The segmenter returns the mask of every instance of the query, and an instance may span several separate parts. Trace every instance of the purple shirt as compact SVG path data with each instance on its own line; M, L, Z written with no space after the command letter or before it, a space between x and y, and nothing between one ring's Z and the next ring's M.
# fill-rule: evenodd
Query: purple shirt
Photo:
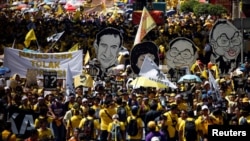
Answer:
M160 139L160 141L167 141L167 140L162 132L158 131L160 132L151 132L153 131L149 132L146 136L145 141L152 141L150 140L154 137L159 137Z

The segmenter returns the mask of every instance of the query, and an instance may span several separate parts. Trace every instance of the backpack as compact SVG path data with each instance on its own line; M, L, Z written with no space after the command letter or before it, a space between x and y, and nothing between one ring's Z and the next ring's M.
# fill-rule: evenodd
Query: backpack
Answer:
M117 110L117 113L119 117L119 121L121 121L125 123L127 120L127 113L125 107L121 106L119 106Z
M186 141L195 141L197 138L197 133L196 129L195 120L194 119L191 121L186 120L185 123L184 136L186 137Z
M117 140L118 141L122 140L122 136L120 127L120 123L117 124L113 123L112 122L111 135L112 140Z
M84 139L90 140L88 139L93 139L94 131L94 121L95 120L86 118L86 120L83 126L82 134L83 134Z
M132 117L131 117L127 126L127 131L128 135L132 136L136 136L138 133L137 116L134 120Z

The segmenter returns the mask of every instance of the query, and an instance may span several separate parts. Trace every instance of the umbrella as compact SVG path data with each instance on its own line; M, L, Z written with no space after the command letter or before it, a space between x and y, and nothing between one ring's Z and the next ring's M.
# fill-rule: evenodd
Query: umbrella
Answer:
M148 78L141 76L142 77L138 77L131 82L130 83L129 85L133 86L134 88L145 87L150 87L163 88L167 88L168 86L158 82L151 80Z
M237 68L232 74L234 75L232 76L238 76L243 74L243 71L241 71L241 68Z
M70 4L66 4L64 8L68 11L75 11L76 9L76 7Z
M178 80L178 83L183 83L181 82L187 83L198 82L202 82L202 81L199 76L192 74L187 74L183 76Z

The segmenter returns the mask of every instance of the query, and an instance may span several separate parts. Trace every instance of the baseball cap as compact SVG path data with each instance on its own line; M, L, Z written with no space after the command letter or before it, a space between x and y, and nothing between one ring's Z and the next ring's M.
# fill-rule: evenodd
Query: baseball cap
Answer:
M119 115L118 114L114 114L112 117L112 119L119 119Z
M208 106L207 105L203 105L202 108L202 110L206 110L207 109L208 111Z

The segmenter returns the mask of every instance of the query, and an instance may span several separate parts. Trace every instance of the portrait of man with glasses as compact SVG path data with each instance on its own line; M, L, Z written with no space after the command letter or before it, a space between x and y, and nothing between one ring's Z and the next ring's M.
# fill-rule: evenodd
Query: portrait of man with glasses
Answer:
M198 56L196 44L195 46L194 42L189 39L185 37L178 37L171 41L169 45L170 47L171 48L167 51L166 56L167 64L169 69L173 69L177 68L188 67L190 68L195 62Z
M210 60L214 63L216 63L219 65L220 71L221 74L225 74L229 72L230 72L230 70L237 67L237 62L239 62L239 55L241 51L242 39L242 33L229 21L224 19L220 19L215 22L215 23L210 32L209 39L209 41L212 47L213 53Z

